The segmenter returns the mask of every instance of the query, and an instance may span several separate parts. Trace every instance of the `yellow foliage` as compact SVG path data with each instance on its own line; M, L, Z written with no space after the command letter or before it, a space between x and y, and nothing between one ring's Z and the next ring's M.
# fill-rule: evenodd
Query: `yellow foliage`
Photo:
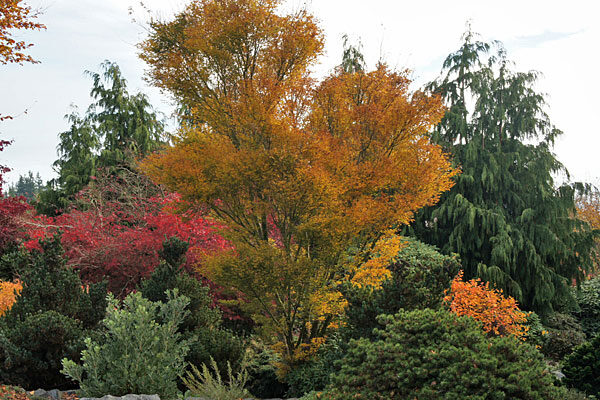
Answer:
M13 282L8 282L0 281L0 316L3 316L13 305L16 301L17 296L19 295L23 287L20 281Z
M452 177L458 173L440 147L430 142L428 133L441 119L445 110L439 97L409 90L408 71L394 72L382 64L370 73L346 73L337 71L318 85L309 75L323 47L323 36L313 17L303 10L288 16L277 14L278 0L200 0L191 4L171 22L152 21L150 37L141 45L143 58L150 65L150 78L156 85L171 92L186 111L173 146L146 159L140 167L154 179L182 195L187 201L209 208L211 216L227 227L222 232L236 250L205 259L202 272L217 282L245 293L248 302L245 306L261 324L264 331L285 345L285 356L292 360L296 351L337 326L346 303L332 287L348 270L339 261L343 252L360 238L364 245L375 240L389 228L410 222L416 209L436 203L441 193L453 185ZM391 238L378 242L377 257L355 270L355 284L377 286L390 275L385 266L399 244Z
M366 262L359 266L354 266L355 273L350 281L357 287L370 287L374 289L379 289L384 281L392 277L392 273L388 268L404 244L402 237L395 234L393 230L389 230L378 240L371 251L372 255Z

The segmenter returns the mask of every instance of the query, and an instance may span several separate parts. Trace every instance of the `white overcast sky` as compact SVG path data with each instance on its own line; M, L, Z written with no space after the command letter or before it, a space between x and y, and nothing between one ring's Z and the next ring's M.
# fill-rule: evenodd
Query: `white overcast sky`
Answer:
M457 49L467 20L472 20L473 30L481 34L481 39L503 41L518 70L536 69L544 74L537 88L548 94L549 114L553 123L566 133L556 142L555 152L571 173L572 179L600 184L600 125L595 121L600 115L600 52L599 1L511 0L498 1L480 0L369 0L287 0L286 7L297 8L305 5L318 18L326 36L325 54L316 70L316 76L324 76L340 61L343 33L355 40L361 40L368 65L372 68L381 57L393 67L412 69L415 83L420 85L437 77L443 60L448 53ZM137 56L136 44L144 38L144 24L133 22L127 10L132 6L137 20L145 20L146 14L136 0L25 0L28 5L44 10L38 21L47 25L47 31L19 33L17 37L36 44L29 52L42 63L33 65L0 65L0 112L18 117L0 125L0 137L15 141L0 154L0 163L12 168L6 179L13 181L30 170L40 173L45 180L54 177L51 165L56 158L57 134L69 128L64 118L73 103L83 112L90 103L91 80L83 74L85 70L98 71L100 63L106 59L119 63L131 92L141 91L149 95L153 106L168 115L172 109L169 99L143 81L145 65ZM166 17L183 8L185 0L144 0L145 5L156 14Z

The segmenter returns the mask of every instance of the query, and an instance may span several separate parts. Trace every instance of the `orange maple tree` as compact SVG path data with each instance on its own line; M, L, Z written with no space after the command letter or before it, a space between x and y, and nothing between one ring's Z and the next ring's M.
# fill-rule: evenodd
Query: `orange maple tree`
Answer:
M13 38L11 30L30 29L45 29L44 25L31 21L31 19L36 18L37 14L32 12L31 8L22 4L22 0L0 0L0 64L17 63L22 64L25 62L37 63L32 57L22 52L33 45L22 41L18 41ZM2 174L11 171L6 166L0 165L0 196L2 187ZM0 151L6 146L10 144L10 141L0 140ZM0 114L0 122L13 118L12 116Z
M18 41L13 37L12 30L35 30L46 29L43 24L31 21L38 16L30 7L23 4L22 0L3 0L0 3L0 64L15 63L23 64L25 62L37 63L37 61L30 56L22 52L33 45L22 41Z
M501 290L490 288L488 282L483 283L479 278L468 281L463 281L463 271L460 271L452 282L451 287L444 300L449 306L450 310L459 316L467 315L483 323L483 330L490 334L503 336L512 335L525 340L529 328L526 324L528 313L521 311L515 299L509 296L505 297Z
M246 305L266 332L276 335L289 358L318 342L341 314L344 302L335 288L338 280L355 272L341 261L343 252L352 244L374 243L386 229L409 222L418 208L435 203L440 193L450 188L456 171L440 148L429 141L428 131L441 120L445 110L439 97L410 91L407 71L396 72L381 64L372 72L345 72L339 69L318 85L309 74L323 48L323 36L313 17L303 10L290 15L278 15L279 0L195 0L171 22L151 21L149 38L141 44L142 57L150 66L150 79L159 87L170 92L182 106L182 125L171 147L146 159L141 166L152 178L182 195L187 201L205 206L212 216L228 228L221 233L233 244L236 250L206 259L210 278L244 292L250 302ZM374 286L373 278L386 279L385 271L370 272L360 271Z

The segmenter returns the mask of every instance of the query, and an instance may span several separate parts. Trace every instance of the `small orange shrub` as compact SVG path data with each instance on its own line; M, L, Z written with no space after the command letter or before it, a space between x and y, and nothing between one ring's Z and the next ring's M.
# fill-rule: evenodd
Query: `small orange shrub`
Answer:
M0 281L0 316L3 316L12 306L15 302L17 297L22 289L22 285L19 281L13 282L15 283L9 282Z
M527 313L520 310L515 299L509 296L504 298L502 291L490 288L488 282L484 283L478 279L474 279L467 282L463 281L463 270L453 280L451 287L444 300L449 306L450 310L459 316L468 315L483 323L483 328L486 333L503 336L512 335L525 341L528 329L525 324L527 320Z

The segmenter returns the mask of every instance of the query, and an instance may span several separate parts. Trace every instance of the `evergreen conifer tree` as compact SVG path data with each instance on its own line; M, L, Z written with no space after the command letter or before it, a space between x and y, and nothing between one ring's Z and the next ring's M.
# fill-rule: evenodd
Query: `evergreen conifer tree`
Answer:
M553 175L558 173L569 174L552 152L553 142L562 132L553 126L545 110L545 98L533 88L539 76L538 72L514 72L501 43L490 44L477 41L474 34L468 29L460 49L446 58L440 79L430 84L429 89L441 95L450 108L433 134L434 139L453 155L462 172L452 190L443 194L439 203L422 211L411 228L419 239L439 247L445 253L455 252L460 255L467 279L479 277L504 290L519 301L524 308L545 313L570 300L569 283L582 278L583 271L591 265L590 252L593 242L593 234L575 218L575 184L556 187Z
M131 169L136 160L159 148L163 143L164 126L150 104L147 97L141 93L133 95L128 92L126 83L117 64L106 61L101 65L103 73L85 72L94 80L90 94L94 101L82 117L75 111L65 116L70 124L70 129L59 134L60 142L57 149L59 157L53 165L59 177L49 182L40 196L40 200L36 206L38 212L50 215L56 215L69 204L69 200L89 183L90 179L98 168L103 168L113 175L123 168Z

